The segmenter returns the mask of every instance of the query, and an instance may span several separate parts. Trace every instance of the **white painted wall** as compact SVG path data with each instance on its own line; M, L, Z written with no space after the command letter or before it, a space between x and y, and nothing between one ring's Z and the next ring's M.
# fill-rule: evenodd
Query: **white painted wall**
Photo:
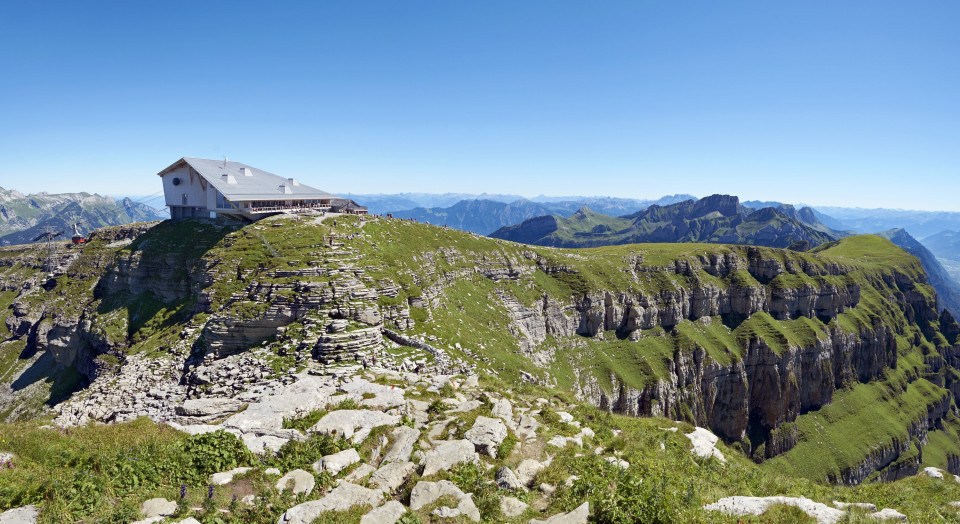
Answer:
M204 191L200 183L200 175L194 175L192 182L187 166L183 166L162 175L162 181L166 206L183 206L183 194L187 195L187 206L205 207L209 209L214 208L215 198L211 191ZM180 178L180 184L176 186L173 185L173 178ZM213 189L207 184L208 189Z

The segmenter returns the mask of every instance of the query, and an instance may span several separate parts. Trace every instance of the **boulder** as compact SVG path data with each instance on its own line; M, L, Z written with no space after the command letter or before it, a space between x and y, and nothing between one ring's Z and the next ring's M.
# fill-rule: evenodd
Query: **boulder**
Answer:
M512 518L519 516L527 509L528 505L516 498L507 496L502 498L500 502L500 508L505 517Z
M324 456L318 461L313 464L313 469L318 473L326 471L335 476L346 468L362 460L355 448L349 448L334 454Z
M457 464L468 462L475 462L479 461L479 457L475 450L474 444L468 440L456 440L452 441L444 441L431 450L426 452L424 458L424 467L423 476L426 477L440 471L444 471Z
M628 461L615 457L606 457L605 460L608 463L620 469L628 469L630 465Z
M714 447L718 441L718 437L708 430L697 426L694 431L685 435L690 439L693 446L692 453L697 456L704 458L715 457L722 462L725 462L725 458L722 453Z
M309 524L319 517L323 513L329 511L346 511L356 506L369 505L376 507L383 503L383 495L382 491L365 488L348 482L342 482L338 486L322 498L306 502L290 508L278 519L277 524Z
M498 447L508 435L508 431L503 421L498 418L491 418L482 416L478 416L475 421L474 425L464 434L465 438L474 444L478 451L485 453L491 457L496 459Z
M140 511L141 515L147 518L162 516L169 516L175 513L177 509L177 503L163 498L154 498L146 501L141 504Z
M441 512L443 517L449 518L462 515L475 522L479 522L481 517L480 512L472 500L472 496L463 492L450 481L444 480L437 482L420 481L413 489L410 498L410 509L416 511L434 502L443 496L450 496L459 501L457 508L449 508Z
M497 470L495 478L496 483L501 489L516 490L523 489L524 486L513 471L508 466L503 466Z
M384 492L391 493L398 489L416 470L417 466L411 462L392 462L381 467L372 474L369 481L371 485L378 487Z
M545 466L538 461L531 459L526 459L518 465L515 474L522 486L530 486L538 472Z
M416 442L420 436L420 432L413 428L406 426L399 426L390 433L393 439L393 443L382 459L382 463L395 462L404 462L409 460Z
M545 520L531 519L528 524L585 524L588 522L589 512L589 502L584 502L583 504L570 512L554 515Z
M932 478L939 479L944 479L942 472L938 468L932 467L925 467L922 472L924 474Z
M211 475L210 479L210 483L214 485L225 485L233 481L233 478L237 475L246 473L252 470L254 468L246 467L239 467L225 472L221 472Z
M33 505L29 505L16 508L13 508L0 513L0 523L5 524L36 524L39 517L39 509Z
M399 415L391 415L383 412L370 410L338 410L329 413L322 418L310 430L317 433L337 435L347 438L351 438L354 443L362 442L370 433L373 428L386 425L396 425L400 420Z
M360 524L395 524L407 511L403 504L395 500L393 500L369 512L360 519Z
M540 427L540 423L533 416L527 415L523 415L520 419L516 432L519 437L525 440L531 440L536 438L536 430Z
M301 440L305 440L306 437L295 429L281 429L256 428L247 430L239 436L248 449L255 453L262 453L266 451L276 452L291 439ZM229 431L236 428L226 428Z
M502 419L509 429L517 430L517 425L513 418L513 410L511 402L508 399L502 398L493 400L491 412L492 416Z
M879 511L869 514L870 517L876 520L884 521L885 520L894 520L902 522L907 522L907 516L893 509L889 508L885 508Z
M311 493L315 486L316 482L313 474L301 469L297 469L289 472L279 479L275 487L281 492L289 488L294 495L305 494Z

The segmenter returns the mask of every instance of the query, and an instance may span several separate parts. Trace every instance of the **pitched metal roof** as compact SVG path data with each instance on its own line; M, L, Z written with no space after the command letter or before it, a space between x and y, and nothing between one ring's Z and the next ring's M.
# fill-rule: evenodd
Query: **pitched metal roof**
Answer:
M253 200L288 200L334 198L335 196L329 193L239 162L184 157L157 174L161 176L185 163L191 167L211 185L231 201ZM244 173L248 170L250 175Z

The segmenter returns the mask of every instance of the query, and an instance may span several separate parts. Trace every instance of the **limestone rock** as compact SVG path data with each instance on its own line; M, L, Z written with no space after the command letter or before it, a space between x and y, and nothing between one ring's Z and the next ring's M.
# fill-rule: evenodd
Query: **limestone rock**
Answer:
M379 409L383 409L401 406L405 404L404 390L400 388L373 383L362 379L355 379L341 386L341 391L356 396L361 405ZM372 394L373 398L362 398L368 394Z
M356 482L366 477L376 471L376 468L368 464L362 464L355 469L345 477L345 480L349 482Z
M772 505L788 505L797 507L805 513L817 520L818 524L833 524L844 518L845 512L811 500L804 497L787 497L781 496L763 497L733 496L721 499L714 503L705 505L704 509L710 511L718 511L733 516L753 515L758 516L764 514Z
M507 496L502 498L500 502L500 508L502 513L508 518L513 518L518 516L524 512L529 505L514 497Z
M628 461L614 457L608 457L604 460L612 465L616 466L620 469L628 469L630 465Z
M385 492L390 493L396 490L416 471L417 467L413 462L393 462L383 466L371 475L369 482Z
M877 510L876 505L869 503L847 503L838 501L834 501L833 504L836 508L843 510L850 508L857 508L865 510L869 512L876 512Z
M469 412L478 408L483 404L477 400L467 400L458 403L450 412Z
M536 438L536 432L540 425L539 421L532 416L528 415L524 415L520 419L516 432L519 437L526 440L530 440Z
M317 433L337 435L352 439L354 443L362 442L369 434L373 428L385 425L396 425L401 418L397 415L391 415L380 411L364 410L338 410L329 413L322 418L310 430Z
M922 473L932 478L939 479L944 479L942 472L938 468L932 467L925 467Z
M314 476L310 473L302 469L298 469L289 472L279 479L276 485L277 489L282 492L286 489L290 489L294 495L305 494L311 493L315 486L316 482Z
M715 457L722 462L725 462L725 457L715 446L719 439L716 435L704 428L700 427L696 427L694 431L686 435L691 441L693 445L692 453L697 456L704 458Z
M141 515L147 518L172 515L177 510L177 503L163 498L153 498L142 503L140 509Z
M870 517L876 520L894 520L903 522L907 522L907 516L893 509L889 508L885 508L879 511L869 514Z
M312 522L323 513L329 511L345 511L355 506L367 505L378 506L383 502L383 493L378 490L370 489L347 482L342 483L322 498L306 502L290 508L278 519L277 524L308 524Z
M192 417L198 417L208 419L224 417L236 412L242 408L244 403L238 400L229 398L201 398L185 400L183 404L175 408L175 411L178 415Z
M23 506L24 507L13 508L0 513L0 523L5 524L36 524L39 516L39 511L37 507L33 505Z
M349 448L340 452L322 457L321 459L313 464L313 469L318 473L326 471L335 476L343 470L353 464L360 462L361 458L355 448Z
M524 486L514 472L508 466L503 466L496 472L495 480L498 486L503 489L514 490L522 489Z
M538 472L545 466L538 461L531 459L526 459L517 466L516 475L522 486L530 486Z
M408 461L413 451L413 447L420 436L420 432L407 426L399 426L391 432L394 442L383 457L382 463Z
M513 418L513 409L510 400L503 398L493 400L491 412L492 416L502 419L507 426L509 428L515 431L517 429L517 425Z
M246 473L252 470L254 468L246 467L239 467L225 472L221 472L211 475L210 479L210 483L214 485L224 485L233 481L234 476Z
M475 522L479 522L481 517L480 513L473 501L471 495L466 494L449 481L444 480L437 482L420 481L413 489L410 498L410 509L414 511L431 504L443 496L451 496L459 501L457 508L453 511L444 511L444 516L449 517L462 515Z
M568 513L560 514L555 515L545 520L531 519L528 524L586 524L589 516L589 503L585 502L580 506Z
M478 416L475 421L474 425L464 434L465 438L474 444L478 450L485 453L491 457L496 458L498 447L507 436L508 431L503 421L498 418L491 418L482 416Z
M392 500L368 513L361 518L360 524L395 524L407 511L403 504L395 500Z
M475 450L474 444L468 440L443 441L433 449L425 453L423 478L443 470L447 470L454 465L466 462L477 462L479 457Z

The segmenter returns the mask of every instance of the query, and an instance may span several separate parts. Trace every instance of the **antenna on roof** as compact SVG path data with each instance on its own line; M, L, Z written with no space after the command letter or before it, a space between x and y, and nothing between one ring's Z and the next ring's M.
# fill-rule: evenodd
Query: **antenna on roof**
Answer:
M223 167L224 169L226 166L227 160L228 160L226 156L224 156Z

